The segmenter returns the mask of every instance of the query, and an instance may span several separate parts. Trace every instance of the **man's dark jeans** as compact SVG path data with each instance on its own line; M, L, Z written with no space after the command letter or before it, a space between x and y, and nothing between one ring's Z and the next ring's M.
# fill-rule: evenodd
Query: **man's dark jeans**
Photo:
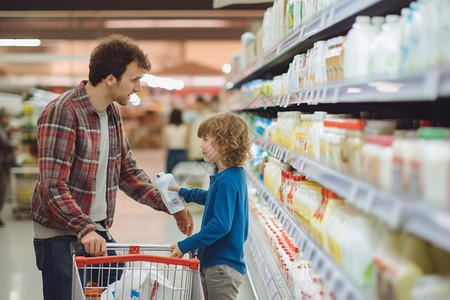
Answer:
M70 300L72 296L72 280L73 260L70 249L70 243L77 240L75 236L61 236L47 239L34 239L34 244L37 268L42 272L43 295L45 300ZM79 278L89 278L91 274L93 282L100 277L103 281L101 285L106 286L111 283L120 278L121 272L116 274L110 273L103 276L96 274L87 273L85 277L82 271ZM106 232L97 232L108 242L115 242L114 238L109 239ZM108 251L108 256L116 255L116 251ZM110 279L108 283L108 276Z

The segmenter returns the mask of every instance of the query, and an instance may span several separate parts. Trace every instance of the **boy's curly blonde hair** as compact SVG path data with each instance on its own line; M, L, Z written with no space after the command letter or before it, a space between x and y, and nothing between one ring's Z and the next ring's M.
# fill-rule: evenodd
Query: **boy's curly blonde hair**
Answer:
M236 167L243 166L246 160L251 157L250 146L251 148L251 142L248 127L246 121L239 115L229 112L221 112L213 115L202 122L199 127L197 134L198 138L203 138L207 136L213 139L212 143L219 154L223 162L226 167Z

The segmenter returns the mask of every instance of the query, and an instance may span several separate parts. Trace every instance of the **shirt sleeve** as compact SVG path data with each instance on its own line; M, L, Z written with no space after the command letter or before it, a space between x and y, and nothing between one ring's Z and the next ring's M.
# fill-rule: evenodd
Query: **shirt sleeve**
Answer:
M64 105L54 105L45 111L40 117L38 121L38 136L40 180L43 192L43 201L47 201L49 207L56 222L63 225L66 229L76 234L80 237L91 231L95 230L95 226L93 222L78 204L73 197L69 188L69 182L71 166L74 160L76 133L76 125L74 114L68 106Z
M143 170L138 167L134 156L124 130L121 119L120 120L119 129L121 137L122 157L119 186L122 191L137 202L151 207L156 210L169 213L161 198L161 197L148 175Z
M231 229L233 221L237 198L237 192L234 186L224 183L219 185L216 196L214 194L215 200L213 210L214 214L213 218L198 233L193 235L178 243L180 250L184 253L206 246L213 244L227 234Z
M193 202L201 205L205 205L207 197L208 191L199 189L191 189L181 188L179 194L184 198L187 203Z

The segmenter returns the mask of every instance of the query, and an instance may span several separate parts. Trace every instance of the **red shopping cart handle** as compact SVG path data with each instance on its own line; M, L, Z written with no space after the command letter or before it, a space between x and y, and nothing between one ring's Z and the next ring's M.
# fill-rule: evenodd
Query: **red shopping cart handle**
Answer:
M89 257L79 256L75 257L77 267L84 267L89 265L115 263L124 262L141 261L174 265L186 266L193 270L198 270L200 262L197 258L186 259L180 258L173 258L169 257L152 255L140 254L132 254L128 255L103 256L95 257Z

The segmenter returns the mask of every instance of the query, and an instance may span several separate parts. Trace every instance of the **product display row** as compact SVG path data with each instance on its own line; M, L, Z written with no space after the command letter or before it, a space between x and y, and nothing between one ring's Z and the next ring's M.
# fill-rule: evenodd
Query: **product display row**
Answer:
M323 1L324 5L317 6L316 1L303 0L299 1L290 1L288 7L288 1L274 1L274 6L268 9L263 20L263 24L256 33L247 33L242 36L243 52L233 56L233 67L229 78L233 84L228 88L238 88L242 85L267 73L273 73L274 68L279 71L279 67L287 69L289 58L308 49L313 41L322 38L328 38L338 35L350 27L354 20L353 18L358 12L365 11L375 14L381 14L391 11L395 11L408 5L410 1L406 0L395 1L395 3L386 3L380 0L356 1L351 0ZM296 6L291 10L291 4Z
M227 85L231 108L244 114L256 135L253 154L260 160L254 160L249 168L248 177L258 194L298 247L330 292L321 296L342 299L440 299L450 296L448 260L450 254L449 199L448 183L449 121L444 111L448 111L449 86L448 21L449 3L441 0L395 1L319 1L321 6L314 6L317 1L274 1L274 6L265 14L262 28L254 35L242 35L243 54L233 56L233 69ZM257 220L251 220L251 227L261 226ZM301 297L293 291L293 298Z
M259 164L252 164L253 169L248 175L253 186L255 186L258 193L290 235L304 257L310 261L313 267L321 277L325 284L338 299L416 299L414 295L421 291L420 283L432 276L440 280L446 280L450 267L448 263L449 253L443 249L413 235L395 228L390 228L378 218L358 208L345 198L339 196L319 183L307 177L290 166L272 156L268 156L262 172ZM446 293L450 291L438 285L434 289ZM294 292L295 298L300 294Z
M249 203L252 214L252 220L251 237L249 241L249 246L254 258L258 258L262 261L255 262L255 265L260 267L257 274L261 274L258 279L266 286L270 288L265 296L265 288L257 289L260 298L279 299L334 299L333 294L327 290L319 276L311 267L310 263L301 252L295 242L272 212L267 206L265 201L261 199L254 188L255 193L250 196ZM267 256L272 263L272 270L264 270L270 268L267 263ZM271 276L271 273L276 273L278 277ZM266 264L261 262L266 260ZM268 242L269 247L265 246Z

